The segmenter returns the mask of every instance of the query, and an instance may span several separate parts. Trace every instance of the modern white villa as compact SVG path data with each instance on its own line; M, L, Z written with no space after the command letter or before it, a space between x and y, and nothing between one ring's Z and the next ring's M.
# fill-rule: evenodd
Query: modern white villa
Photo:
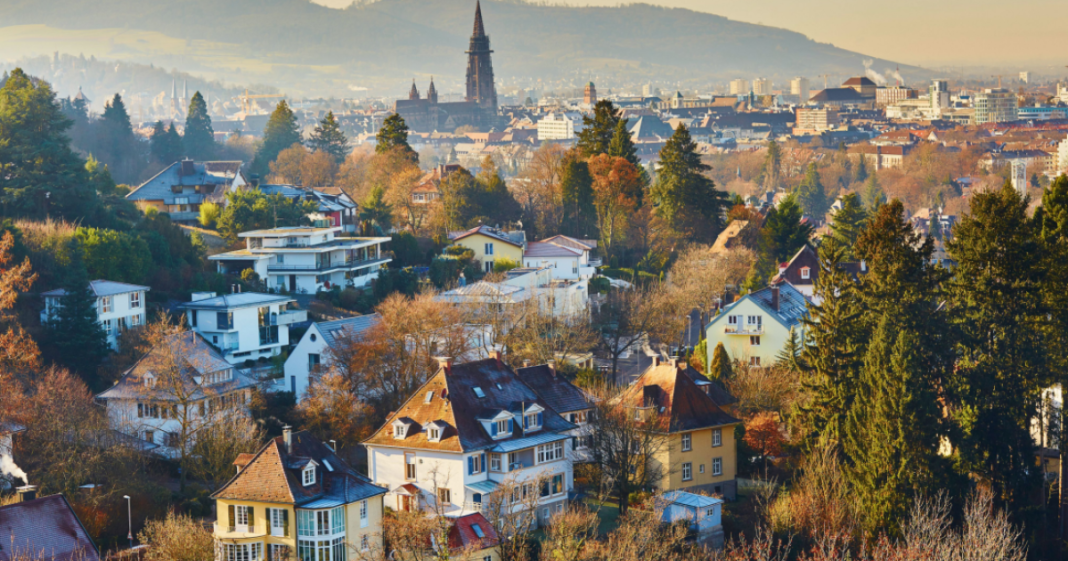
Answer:
M106 280L92 280L90 284L90 290L96 297L96 306L97 314L106 334L109 346L113 349L118 349L118 336L129 327L141 325L145 322L146 293L150 287ZM65 290L61 288L42 293L45 305L40 317L43 324L49 322L58 312Z
M192 294L192 301L179 306L186 314L187 325L220 352L230 364L240 364L247 360L273 357L289 344L289 324L306 321L307 311L288 308L295 300L285 296L260 293L240 293L217 296L211 292Z
M269 288L283 292L313 294L320 290L328 290L336 286L362 287L368 285L391 260L382 250L382 244L390 241L389 237L341 237L342 227L285 227L245 232L238 235L246 241L246 248L210 256L209 259L216 262L218 272L238 274L247 269L253 269Z

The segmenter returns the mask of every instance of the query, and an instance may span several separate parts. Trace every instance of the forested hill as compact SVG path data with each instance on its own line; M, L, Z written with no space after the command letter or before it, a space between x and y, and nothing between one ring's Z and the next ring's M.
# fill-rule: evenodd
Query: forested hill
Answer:
M337 10L298 0L48 0L8 0L0 4L0 20L7 26L42 24L67 30L120 30L126 33L147 32L184 42L190 62L183 70L239 68L253 75L258 69L248 60L271 66L263 72L279 80L299 76L310 83L325 80L335 87L379 87L373 79L439 75L450 89L462 77L465 65L463 55L472 27L474 0L381 0ZM616 7L579 8L488 0L482 4L486 28L491 37L498 78L506 83L511 77L542 77L620 75L690 78L779 77L828 73L843 76L862 72L864 55L822 44L791 31L729 20L712 14L638 4ZM117 34L108 40L121 46L115 58L137 58L138 49L150 50ZM348 83L332 82L330 75L349 74ZM876 69L897 63L875 59ZM906 76L917 69L901 67Z

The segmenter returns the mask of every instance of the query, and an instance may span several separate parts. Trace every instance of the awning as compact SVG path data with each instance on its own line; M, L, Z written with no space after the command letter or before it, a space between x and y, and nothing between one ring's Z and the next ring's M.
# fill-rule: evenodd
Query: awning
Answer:
M487 494L491 493L497 489L499 485L498 482L486 480L487 481L480 481L465 485L465 488L469 489L477 493Z
M421 490L413 484L409 484L411 483L401 485L392 490L391 493L396 494L406 495L413 496L417 496L421 494Z
M546 433L498 443L497 445L490 449L491 452L500 453L505 453L532 447L553 442L570 439L570 435L555 433Z
M341 506L346 503L338 499L334 498L322 498L302 505L298 505L297 508L304 509L318 509L331 508Z

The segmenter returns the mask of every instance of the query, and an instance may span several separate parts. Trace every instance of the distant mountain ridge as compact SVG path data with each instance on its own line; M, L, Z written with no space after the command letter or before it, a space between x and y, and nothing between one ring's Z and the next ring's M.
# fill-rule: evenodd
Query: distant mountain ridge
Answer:
M90 3L79 0L8 0L0 4L0 20L6 25L44 24L73 31L112 28L155 32L206 48L195 63L225 74L229 63L223 55L270 63L273 84L292 89L276 80L304 80L307 91L323 88L340 93L353 84L400 93L407 90L399 79L434 74L447 84L443 89L457 91L464 73L464 51L472 24L474 0L382 0L338 10L299 0L100 0ZM873 58L875 68L893 67L897 64L814 41L797 32L729 20L720 16L683 9L634 4L618 7L572 7L535 5L519 1L491 0L483 1L483 14L494 52L494 63L499 82L515 77L553 78L607 75L627 77L658 76L685 81L764 76L781 79L797 75L831 74L844 77L863 73L862 59ZM902 64L902 73L915 75L923 71ZM136 58L137 52L122 52L125 58Z

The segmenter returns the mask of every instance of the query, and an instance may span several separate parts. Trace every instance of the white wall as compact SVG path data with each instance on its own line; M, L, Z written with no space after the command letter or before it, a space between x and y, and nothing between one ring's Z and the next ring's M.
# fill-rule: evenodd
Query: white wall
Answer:
M146 296L145 291L134 291L136 292L118 294L111 296L111 310L105 313L101 312L103 298L97 298L96 307L98 318L105 329L109 346L114 350L118 350L118 336L120 332L120 320L124 321L126 327L131 327L145 323L146 317ZM61 301L60 297L46 297L45 306L41 314L42 323L47 321L56 313ZM136 308L131 306L131 298L135 293L138 297L139 304Z
M326 344L316 324L312 324L291 352L284 365L284 372L285 376L283 391L293 391L298 402L305 396L310 382L309 354L319 354L321 363L326 366ZM314 335L315 342L311 340Z

